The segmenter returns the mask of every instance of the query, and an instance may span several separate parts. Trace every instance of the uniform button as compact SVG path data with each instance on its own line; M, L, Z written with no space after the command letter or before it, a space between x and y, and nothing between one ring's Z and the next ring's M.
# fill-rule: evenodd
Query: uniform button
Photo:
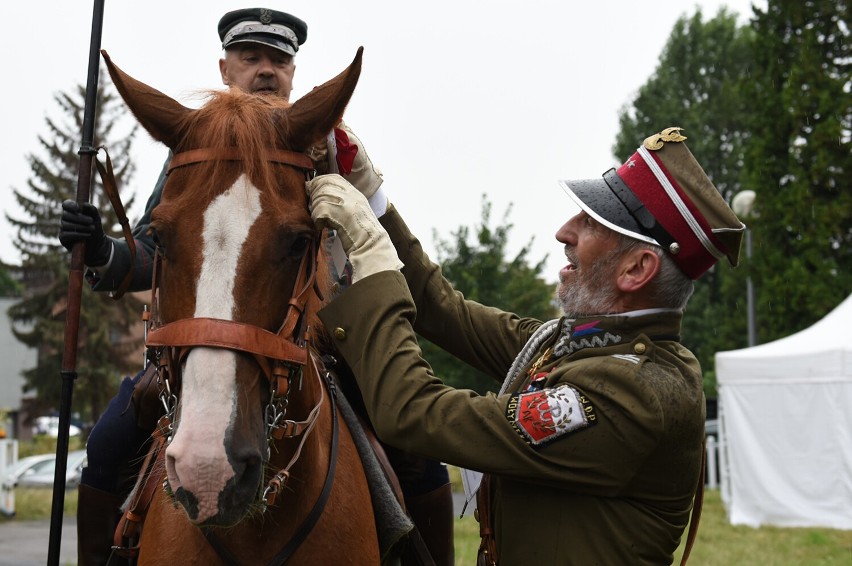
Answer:
M338 327L334 329L333 334L335 339L340 340L344 340L346 337L346 330L340 327Z
M635 344L633 349L635 353L640 355L645 353L646 349L646 345L645 344L640 342L640 343Z

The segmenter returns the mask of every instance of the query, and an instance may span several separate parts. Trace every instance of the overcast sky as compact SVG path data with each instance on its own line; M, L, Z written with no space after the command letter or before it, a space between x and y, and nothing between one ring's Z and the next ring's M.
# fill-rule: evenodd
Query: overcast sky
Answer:
M556 180L598 177L616 163L611 150L618 129L617 114L652 73L676 19L701 8L706 20L725 5L746 23L751 14L752 0L597 0L591 3L566 0L438 0L420 3L393 1L294 0L265 5L297 15L309 24L308 40L299 51L293 100L334 76L349 64L359 45L365 48L362 75L345 117L364 143L373 161L384 171L386 192L430 253L434 249L433 229L445 240L458 226L478 223L484 192L493 204L492 225L498 223L511 202L512 252L534 237L533 260L548 256L545 277L555 282L564 257L554 235L558 227L576 211ZM47 134L45 117L62 118L53 95L86 84L93 1L54 0L18 2L0 1L5 78L0 93L2 113L0 193L5 211L21 218L11 189L24 189L31 174L25 156L39 151L37 136ZM218 19L228 10L259 5L244 1L106 0L101 45L124 71L192 107L200 104L199 90L222 87L218 70L221 47L216 30ZM132 156L139 170L130 185L121 188L124 199L136 192L137 204L128 212L132 222L140 215L167 153L143 131L136 141ZM4 216L0 220L0 260L16 264L20 259L10 242L16 237Z

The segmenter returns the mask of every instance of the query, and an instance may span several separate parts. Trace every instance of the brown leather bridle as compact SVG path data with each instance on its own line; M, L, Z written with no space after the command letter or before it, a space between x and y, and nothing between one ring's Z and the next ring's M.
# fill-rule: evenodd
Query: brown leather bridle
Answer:
M157 447L152 447L143 469L164 457L164 447L171 439L182 365L191 350L196 347L224 348L251 355L258 364L270 383L270 403L267 408L268 441L297 437L301 438L288 463L274 474L262 492L261 499L265 505L272 505L289 477L289 471L299 458L306 440L315 426L325 399L324 388L329 387L332 415L332 448L324 487L313 508L291 539L273 559L272 564L282 563L296 550L318 520L330 493L335 471L338 434L336 408L329 371L322 378L317 359L310 349L308 320L313 314L307 310L311 295L323 299L316 280L319 239L318 233L312 240L301 261L286 312L278 331L274 332L249 324L228 320L202 317L181 319L165 323L159 317L160 288L159 281L162 270L162 255L159 249L155 252L151 304L145 342L149 360L156 365L161 392L160 397L167 413L160 421L154 436ZM305 419L300 421L285 419L287 402L293 383L302 379L304 374L319 381L319 398ZM217 160L238 161L243 159L241 152L235 147L218 149L209 148L195 149L175 154L169 163L167 175L177 168L202 162ZM131 550L119 544L119 532L125 538L137 536L153 491L149 485L136 486L145 509L137 509L131 504L116 532L116 546L125 551ZM262 155L265 160L303 171L307 181L315 175L314 163L306 154L270 148ZM212 531L206 529L205 534L213 547L226 563L236 563ZM283 412L276 409L276 400L283 401Z
M316 280L318 252L317 245L318 238L314 238L302 258L284 319L278 331L274 333L256 326L235 321L202 317L182 319L166 323L161 322L159 316L159 279L162 269L162 257L159 250L155 253L152 293L151 321L146 337L146 349L152 351L162 378L169 380L173 388L180 380L180 369L189 352L196 347L224 348L252 355L269 381L273 398L285 398L289 393L291 383L305 372L320 380L315 361L310 360L307 319L311 313L306 313L306 306L311 293L321 296ZM324 399L322 395L304 421L283 420L275 425L271 433L275 439L302 435L302 440L288 465L273 476L264 494L265 502L271 505L300 453L302 445L315 424ZM240 161L244 157L237 147L223 148L199 148L175 154L170 161L167 171L167 176L176 168L208 161ZM314 163L306 154L280 149L268 149L262 157L267 161L295 168L303 172L307 181L315 175Z

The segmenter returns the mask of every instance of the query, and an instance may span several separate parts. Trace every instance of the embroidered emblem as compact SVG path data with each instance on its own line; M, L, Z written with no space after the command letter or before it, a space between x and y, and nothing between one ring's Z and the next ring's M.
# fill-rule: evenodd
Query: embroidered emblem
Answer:
M630 354L616 354L611 357L616 358L630 362L634 364L638 364L640 360L638 356Z
M507 418L513 427L526 442L533 446L540 446L555 440L567 434L587 427L596 423L596 415L593 407L587 398L572 386L562 385L555 388L513 395L509 400L506 413Z
M266 25L270 24L272 21L272 15L269 9L261 9L259 20L262 23Z

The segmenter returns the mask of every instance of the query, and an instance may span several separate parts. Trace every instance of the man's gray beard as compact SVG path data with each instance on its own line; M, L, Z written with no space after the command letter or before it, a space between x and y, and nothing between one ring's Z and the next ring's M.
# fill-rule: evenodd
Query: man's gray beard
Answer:
M583 272L574 285L570 285L560 282L557 288L557 299L565 316L569 318L610 313L615 303L616 297L616 291L613 280L615 267L621 254L617 253L611 252L605 257L600 259L592 266L580 267Z

